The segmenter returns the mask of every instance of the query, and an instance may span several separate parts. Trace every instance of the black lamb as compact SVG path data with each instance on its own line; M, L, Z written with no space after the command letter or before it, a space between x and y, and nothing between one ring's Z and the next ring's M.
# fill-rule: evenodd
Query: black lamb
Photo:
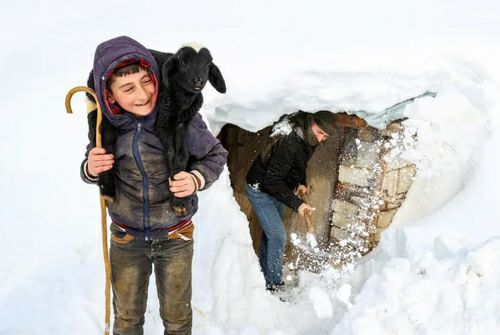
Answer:
M225 93L226 89L225 82L219 69L212 61L212 56L207 48L192 45L188 45L180 48L175 54L159 52L154 50L150 50L157 62L160 70L160 87L158 97L158 114L155 129L156 134L159 138L165 150L165 161L172 177L179 172L187 169L189 155L185 143L186 132L190 121L203 105L203 97L201 92L208 80L218 92ZM99 175L98 182L101 194L105 195L108 199L115 195L114 168ZM106 151L113 153L116 139L116 131L104 116L101 127L102 137L102 144ZM171 207L180 215L184 215L188 211L191 197L177 198L172 194L170 198ZM89 136L92 146L95 146L95 134L97 114L96 109L88 113ZM94 89L92 70L87 81L88 87ZM92 97L88 95L89 100L94 101Z
M189 156L185 143L188 124L203 105L203 97L201 92L208 80L219 93L226 93L225 82L221 73L217 66L213 63L211 54L207 48L189 45L181 48L164 62L159 65L161 69L161 86L158 99L158 114L155 131L165 149L165 155L167 167L172 176L187 169ZM189 209L190 197L182 198L177 198L172 195L171 200L171 207L180 215L184 215ZM158 59L162 56L152 50L153 56Z

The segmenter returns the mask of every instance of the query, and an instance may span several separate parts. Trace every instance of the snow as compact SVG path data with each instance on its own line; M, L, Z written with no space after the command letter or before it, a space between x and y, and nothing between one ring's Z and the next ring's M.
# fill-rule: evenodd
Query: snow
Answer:
M205 90L202 114L215 134L226 121L254 131L270 125L283 114L303 110L362 110L372 114L428 90L438 93L436 98L422 98L406 106L407 126L417 131L418 143L405 154L419 167L408 197L376 250L352 266L341 270L327 269L320 274L298 271L297 286L277 297L267 293L252 246L247 221L233 198L227 169L214 186L200 195L201 208L195 219L195 252L193 270L194 334L271 334L498 334L500 330L499 266L500 250L499 178L500 160L497 154L500 143L500 87L498 3L494 1L422 1L410 3L388 0L375 2L299 1L264 1L232 2L227 0L182 2L88 1L79 3L56 0L49 2L12 2L4 6L0 21L2 48L0 68L4 78L0 92L3 119L0 146L0 221L2 264L0 279L0 334L102 334L104 314L104 282L97 189L81 182L78 170L86 143L86 121L83 97L73 99L74 115L65 115L63 101L68 89L85 83L98 42L124 33L155 49L173 51L187 41L198 40L210 49L227 82L228 93L222 96L210 87ZM162 333L154 284L152 279L144 334Z
M500 241L498 237L473 247L457 249L456 242L442 238L434 239L434 247L422 253L410 252L409 247L399 245L403 236L396 236L402 232L392 231L372 257L361 262L353 275L362 278L362 287L357 287L353 306L349 312L333 330L333 334L364 334L372 327L371 334L385 334L389 333L400 334L440 333L453 334L494 334L498 332L499 318L495 315L500 307L500 302L495 294L500 288L498 268L495 264L498 259ZM370 274L368 279L364 280L366 274Z
M280 121L273 125L270 136L272 137L277 136L283 135L287 135L291 133L293 129L292 128L289 117L285 117L284 119Z

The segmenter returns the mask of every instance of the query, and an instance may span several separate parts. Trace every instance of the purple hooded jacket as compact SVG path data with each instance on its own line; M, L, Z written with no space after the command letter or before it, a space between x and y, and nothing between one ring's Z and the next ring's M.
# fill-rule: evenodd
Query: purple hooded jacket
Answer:
M115 147L116 195L112 203L107 205L111 221L128 227L128 232L137 237L148 239L166 236L166 229L192 217L197 210L198 196L192 197L193 210L184 216L177 216L170 207L168 199L168 178L170 174L164 162L163 147L159 139L155 134L154 129L157 114L156 107L152 113L144 117L139 117L127 112L112 114L105 102L104 90L107 78L116 66L130 60L141 60L147 62L151 73L158 83L158 67L152 54L143 46L129 37L121 36L102 43L96 48L94 64L94 83L99 102L102 107L104 115L119 132ZM203 176L205 184L203 189L207 188L220 176L227 159L227 152L207 128L198 112L189 124L187 132L187 146L190 157L188 171L196 170ZM85 174L86 158L82 165L81 175L85 182L96 183ZM89 143L86 155L92 149Z

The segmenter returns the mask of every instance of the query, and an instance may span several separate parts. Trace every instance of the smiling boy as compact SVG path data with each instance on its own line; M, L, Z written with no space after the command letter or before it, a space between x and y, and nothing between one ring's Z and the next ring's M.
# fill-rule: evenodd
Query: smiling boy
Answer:
M188 171L181 171L169 180L169 172L164 162L164 149L154 130L157 114L158 83L159 79L158 67L154 58L146 48L131 38L123 36L101 43L96 49L93 72L96 93L104 115L118 133L113 153L101 148L87 147L86 159L82 162L81 173L83 180L89 183L96 183L99 174L114 168L115 174L116 194L112 202L107 204L109 214L112 220L110 254L114 315L113 335L143 334L143 328L149 278L154 269L162 319L166 334L191 334L192 319L191 298L191 268L193 252L193 224L191 219L198 207L197 196L191 210L181 217L172 211L169 202L169 189L178 198L195 195L197 191L206 189L218 178L226 162L227 152L207 128L200 115L196 114L188 127L186 142L189 149L190 163Z

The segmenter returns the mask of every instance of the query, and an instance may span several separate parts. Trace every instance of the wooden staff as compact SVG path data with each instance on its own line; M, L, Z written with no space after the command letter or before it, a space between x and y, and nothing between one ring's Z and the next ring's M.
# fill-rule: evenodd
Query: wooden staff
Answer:
M110 329L110 264L108 250L107 224L106 220L107 216L106 209L106 201L104 196L100 194L101 223L102 233L102 242L106 281L105 284L105 323L104 334L109 335ZM96 93L90 88L83 86L77 86L70 90L66 95L65 104L67 113L73 113L71 107L71 99L74 94L81 91L88 93L93 96L96 102L97 108L96 140L96 147L102 148L102 144L100 128L102 121L102 111L98 101Z

